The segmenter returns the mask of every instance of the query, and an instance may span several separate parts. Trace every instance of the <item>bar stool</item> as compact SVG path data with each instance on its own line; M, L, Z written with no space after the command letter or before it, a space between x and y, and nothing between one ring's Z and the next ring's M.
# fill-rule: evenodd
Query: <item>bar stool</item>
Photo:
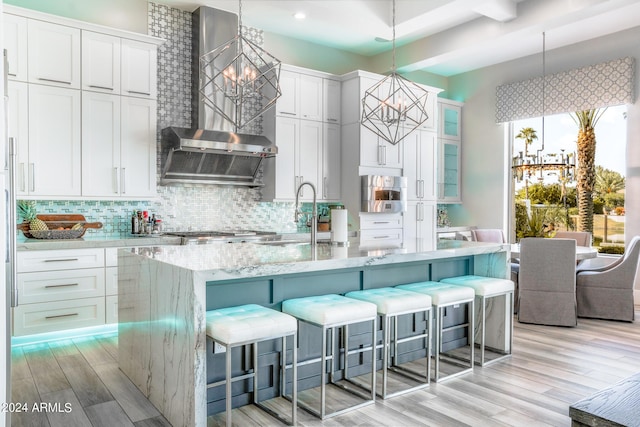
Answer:
M496 278L473 275L467 275L443 279L439 282L473 288L475 292L476 297L481 304L480 309L480 366L484 366L504 358L510 356L513 342L513 323L511 314L514 310L514 284L511 280ZM486 306L487 300L503 296L509 299L508 311L503 320L498 322L498 327L502 327L502 330L493 331L497 337L505 337L508 331L509 346L508 350L501 350L494 348L490 348L491 351L503 355L486 362L485 363L486 335L486 317L487 313ZM506 326L508 322L510 326Z
M296 317L299 321L322 328L321 351L321 357L298 363L299 366L320 362L321 370L320 395L320 412L303 402L299 402L300 407L323 420L375 402L375 381L376 363L375 350L377 314L375 305L367 302L357 300L334 294L293 299L282 301L282 311ZM336 360L333 343L336 326L342 328L344 343L344 359L343 378L356 386L364 388L359 384L348 379L348 355L371 351L371 378L372 390L365 389L371 396L360 393L354 389L348 388L334 382L334 376ZM326 414L326 365L327 359L330 363L329 375L329 383L364 399L364 402ZM372 322L372 337L370 346L355 350L349 350L348 337L348 325L362 322ZM327 332L330 332L331 339L330 354L327 354Z
M431 350L431 314L432 302L430 296L391 287L349 292L345 294L346 297L366 301L376 305L378 315L382 316L382 393L377 394L385 399L429 386L431 364L430 360ZM406 367L398 366L398 344L419 339L426 340L426 371L422 374ZM426 320L426 328L424 333L399 339L398 334L397 322L398 316L419 313L424 311ZM387 393L388 367L394 371L414 381L421 381L421 384L391 393ZM391 344L393 344L393 353L392 364L389 366L389 353ZM393 320L393 332L390 326Z
M434 382L440 382L440 360L446 358L448 362L452 363L463 368L461 371L448 375L442 379L447 379L473 371L474 363L474 334L473 330L474 320L474 300L475 294L472 288L430 281L414 283L396 286L396 288L428 295L432 298L432 304L435 309L435 332L434 336L437 353L435 356L435 365ZM468 333L468 339L470 350L470 355L468 359L444 352L442 343L444 333L460 328L466 328ZM446 307L456 307L462 304L467 304L467 308L468 322L448 327L443 327L443 318Z
M295 318L286 314L254 304L238 306L207 311L206 334L215 342L225 347L226 356L225 379L214 383L208 384L206 388L210 388L225 384L226 422L227 427L232 427L232 382L249 378L253 378L253 403L258 407L283 422L292 425L297 424L297 323ZM281 415L261 404L258 400L258 342L280 338L282 339L282 348L280 362L281 381L280 390L280 396L286 395L286 339L289 335L293 337L292 368L293 381L291 398L292 404L291 420L287 420ZM231 348L252 344L253 360L253 370L248 374L232 377L232 363Z

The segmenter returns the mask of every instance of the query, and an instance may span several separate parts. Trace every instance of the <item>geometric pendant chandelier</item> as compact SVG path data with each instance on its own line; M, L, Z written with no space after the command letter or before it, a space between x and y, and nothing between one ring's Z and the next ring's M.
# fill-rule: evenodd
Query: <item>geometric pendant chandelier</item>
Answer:
M362 101L362 111L361 124L394 146L428 120L427 103L428 92L415 83L408 80L396 72L395 47L395 0L393 0L392 22L393 28L393 61L391 73L366 91Z
M242 35L242 1L239 0L239 13L238 34L231 40L202 55L200 59L200 65L203 77L200 87L200 92L205 103L233 125L236 131L244 127L263 114L266 110L275 105L276 100L281 94L279 82L281 62L273 56Z

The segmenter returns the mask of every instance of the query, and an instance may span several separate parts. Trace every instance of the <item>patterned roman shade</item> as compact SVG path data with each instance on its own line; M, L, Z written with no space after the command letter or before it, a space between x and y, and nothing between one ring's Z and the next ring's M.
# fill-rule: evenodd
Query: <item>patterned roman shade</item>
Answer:
M631 103L634 102L633 84L634 76L634 58L626 57L620 59L549 75L545 77L545 84L544 115L549 115ZM529 118L543 116L543 77L538 77L533 79L497 86L496 122L500 123Z

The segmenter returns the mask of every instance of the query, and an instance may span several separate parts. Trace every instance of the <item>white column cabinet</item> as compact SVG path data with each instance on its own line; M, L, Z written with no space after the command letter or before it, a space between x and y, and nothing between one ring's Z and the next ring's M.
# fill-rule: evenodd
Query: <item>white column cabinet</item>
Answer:
M436 206L435 202L409 201L407 204L407 211L403 213L403 247L414 248L420 251L436 250Z
M408 200L427 200L432 201L436 200L437 166L438 154L436 133L431 131L419 130L415 130L402 141L404 154L403 169L403 176L407 177L407 196Z
M23 17L9 14L3 14L4 21L3 25L4 35L4 47L7 51L8 67L8 80L27 81L28 77L27 62L27 19Z
M81 36L78 28L41 21L28 19L28 81L32 83L43 84L75 89L80 89L81 74L80 57Z
M121 57L121 40L119 37L88 31L82 31L82 90L102 92L116 95L120 95Z
M23 82L13 81L8 81L8 108L11 113L8 116L9 121L8 126L8 137L14 138L16 149L16 196L22 196L29 195L29 184L27 175L29 164L29 122L28 117L29 113L28 84Z
M340 125L325 123L323 131L322 164L322 179L320 183L319 195L323 201L340 201L341 193L341 157L340 146L341 142L340 135Z
M157 45L126 39L121 39L121 95L157 99Z
M32 196L81 196L81 96L79 90L39 85L29 85L29 120L28 163L26 169L28 194Z
M323 121L334 124L339 124L341 121L341 81L325 78L323 80L323 106L324 110L323 117Z
M298 177L298 186L304 182L309 182L313 184L316 189L316 198L320 201L322 194L322 190L320 186L319 174L322 164L323 124L316 121L300 120L300 134L298 147L296 153L295 165L297 165L296 170L296 174ZM313 194L309 186L304 186L300 195L300 200L313 201Z

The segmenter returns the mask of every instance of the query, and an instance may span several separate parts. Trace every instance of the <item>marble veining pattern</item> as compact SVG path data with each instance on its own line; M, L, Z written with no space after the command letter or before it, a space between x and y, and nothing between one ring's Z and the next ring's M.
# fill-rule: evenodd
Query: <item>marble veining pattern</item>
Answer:
M294 273L387 264L399 262L409 262L503 252L507 249L501 244L493 244L456 241L451 244L458 247L422 253L409 248L393 249L384 249L360 248L356 239L345 253L328 244L319 244L314 252L309 243L297 243L281 246L266 245L257 243L179 246L167 246L151 248L139 248L139 254L173 266L201 272L211 281ZM485 271L495 272L497 267ZM506 264L502 271L506 272Z

